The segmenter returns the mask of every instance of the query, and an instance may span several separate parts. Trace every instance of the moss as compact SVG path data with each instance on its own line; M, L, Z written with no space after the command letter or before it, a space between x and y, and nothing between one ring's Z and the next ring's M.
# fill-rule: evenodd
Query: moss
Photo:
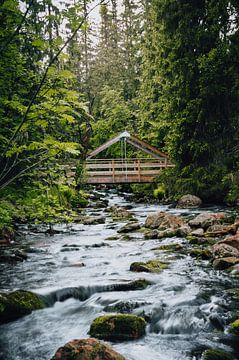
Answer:
M135 262L130 265L130 271L139 272L153 272L158 273L162 271L163 270L168 268L168 264L169 263L158 260L150 260L150 261L143 263L145 262Z
M192 235L189 235L185 238L192 244L197 244L198 242L198 238L197 237Z
M46 305L39 295L28 291L18 290L9 294L1 294L0 301L1 306L0 307L1 311L0 312L0 323L8 322L19 318L25 315L29 314L34 310L41 309L45 307Z
M153 249L153 250L158 251L158 250L161 251L177 251L182 249L182 246L181 245L177 243L178 244L170 244L162 245L158 247Z
M207 249L203 249L197 248L199 249L191 249L189 252L190 256L195 257L198 259L207 260L211 259L212 255L212 253Z
M112 235L114 236L110 236L105 239L106 240L110 241L119 240L120 237L116 235Z
M131 290L142 290L146 288L150 285L152 285L152 282L149 281L145 279L140 279L130 282L131 288Z
M145 334L146 321L142 318L134 315L130 315L118 314L120 315L115 315L101 316L95 319L91 325L90 330L90 335L97 338L107 340L130 340L137 339Z
M232 354L223 350L217 349L208 349L210 350L206 350L203 354L203 360L233 360L233 358Z
M236 320L230 324L230 327L229 332L236 335L239 335L239 319Z

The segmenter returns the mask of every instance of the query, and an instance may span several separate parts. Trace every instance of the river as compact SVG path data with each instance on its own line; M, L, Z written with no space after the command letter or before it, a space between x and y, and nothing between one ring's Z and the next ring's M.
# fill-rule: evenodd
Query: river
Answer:
M176 360L199 359L203 348L217 348L233 351L238 344L233 344L225 326L234 309L227 290L238 286L238 280L212 268L208 261L199 261L186 254L175 254L152 250L159 245L159 240L145 240L141 232L130 234L130 240L105 240L110 236L116 235L117 231L126 222L113 222L109 213L102 209L87 208L86 215L103 214L106 218L105 224L90 225L76 224L55 226L62 232L51 237L43 233L36 233L25 226L20 227L24 241L32 250L26 261L14 265L0 264L0 291L20 289L30 290L42 295L52 302L52 306L37 311L16 321L0 326L0 360L50 360L58 347L73 339L87 338L91 321L98 316L105 314L104 308L120 301L125 301L138 306L132 311L136 314L146 315L149 322L145 336L137 341L122 342L111 344L114 349L124 355L127 360ZM186 215L195 213L189 210L170 209L166 206L139 204L133 203L114 192L108 191L100 194L109 201L109 205L133 205L132 211L141 224L148 214L160 210ZM148 260L156 258L169 261L169 268L158 274L129 272L131 262ZM151 281L152 285L143 290L131 291L103 291L104 285L114 284L134 280L139 278L145 278ZM180 243L185 244L187 240L176 238L160 240L160 244ZM81 299L84 293L88 294L86 301ZM82 268L79 263L85 263Z

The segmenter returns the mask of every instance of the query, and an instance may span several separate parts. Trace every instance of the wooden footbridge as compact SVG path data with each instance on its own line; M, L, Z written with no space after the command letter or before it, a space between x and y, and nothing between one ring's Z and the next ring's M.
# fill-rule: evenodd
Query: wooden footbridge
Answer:
M150 145L125 131L102 145L90 153L87 157L85 163L85 183L92 184L110 184L133 183L148 183L153 182L162 169L163 169L175 166L170 161L167 155ZM107 159L93 158L117 142L121 142L122 158L118 159ZM141 158L127 158L127 143L151 157Z

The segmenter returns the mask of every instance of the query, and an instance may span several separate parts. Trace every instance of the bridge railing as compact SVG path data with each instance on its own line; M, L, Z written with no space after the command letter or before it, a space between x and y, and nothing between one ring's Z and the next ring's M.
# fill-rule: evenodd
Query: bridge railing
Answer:
M147 158L135 159L90 159L85 162L86 175L88 183L107 183L146 182L150 182L160 173L161 169L173 166L168 159L163 157L158 159Z

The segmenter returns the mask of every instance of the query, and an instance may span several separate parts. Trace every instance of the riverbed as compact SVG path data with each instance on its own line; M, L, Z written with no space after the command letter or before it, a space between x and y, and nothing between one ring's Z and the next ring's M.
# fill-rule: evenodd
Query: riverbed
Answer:
M98 316L105 314L108 307L124 301L134 314L144 315L148 322L145 336L139 340L114 343L109 344L129 360L175 360L200 359L203 349L216 348L232 351L237 360L238 344L234 343L227 331L228 320L235 310L227 289L238 287L239 280L221 271L215 271L209 262L196 260L185 253L172 253L154 250L158 245L176 243L185 245L188 240L181 238L168 238L161 240L145 240L142 232L129 233L129 239L105 240L117 234L117 230L127 222L113 221L110 212L92 207L86 209L86 216L104 215L106 220L104 224L88 225L78 224L54 225L60 233L50 236L26 225L20 227L22 240L31 250L26 261L15 264L0 264L0 291L12 291L16 289L30 290L44 296L51 306L37 311L16 321L0 326L0 360L49 360L60 346L73 339L87 338L91 322ZM140 223L144 223L148 214L158 211L168 211L174 214L189 216L197 214L200 210L189 210L171 209L167 206L151 205L126 200L124 196L111 191L101 191L100 196L109 201L109 205L132 207L131 211ZM129 271L130 263L137 261L145 261L156 258L169 262L169 267L158 274L146 273L136 273ZM104 291L104 286L114 284L128 282L142 277L153 283L145 289L133 291Z

